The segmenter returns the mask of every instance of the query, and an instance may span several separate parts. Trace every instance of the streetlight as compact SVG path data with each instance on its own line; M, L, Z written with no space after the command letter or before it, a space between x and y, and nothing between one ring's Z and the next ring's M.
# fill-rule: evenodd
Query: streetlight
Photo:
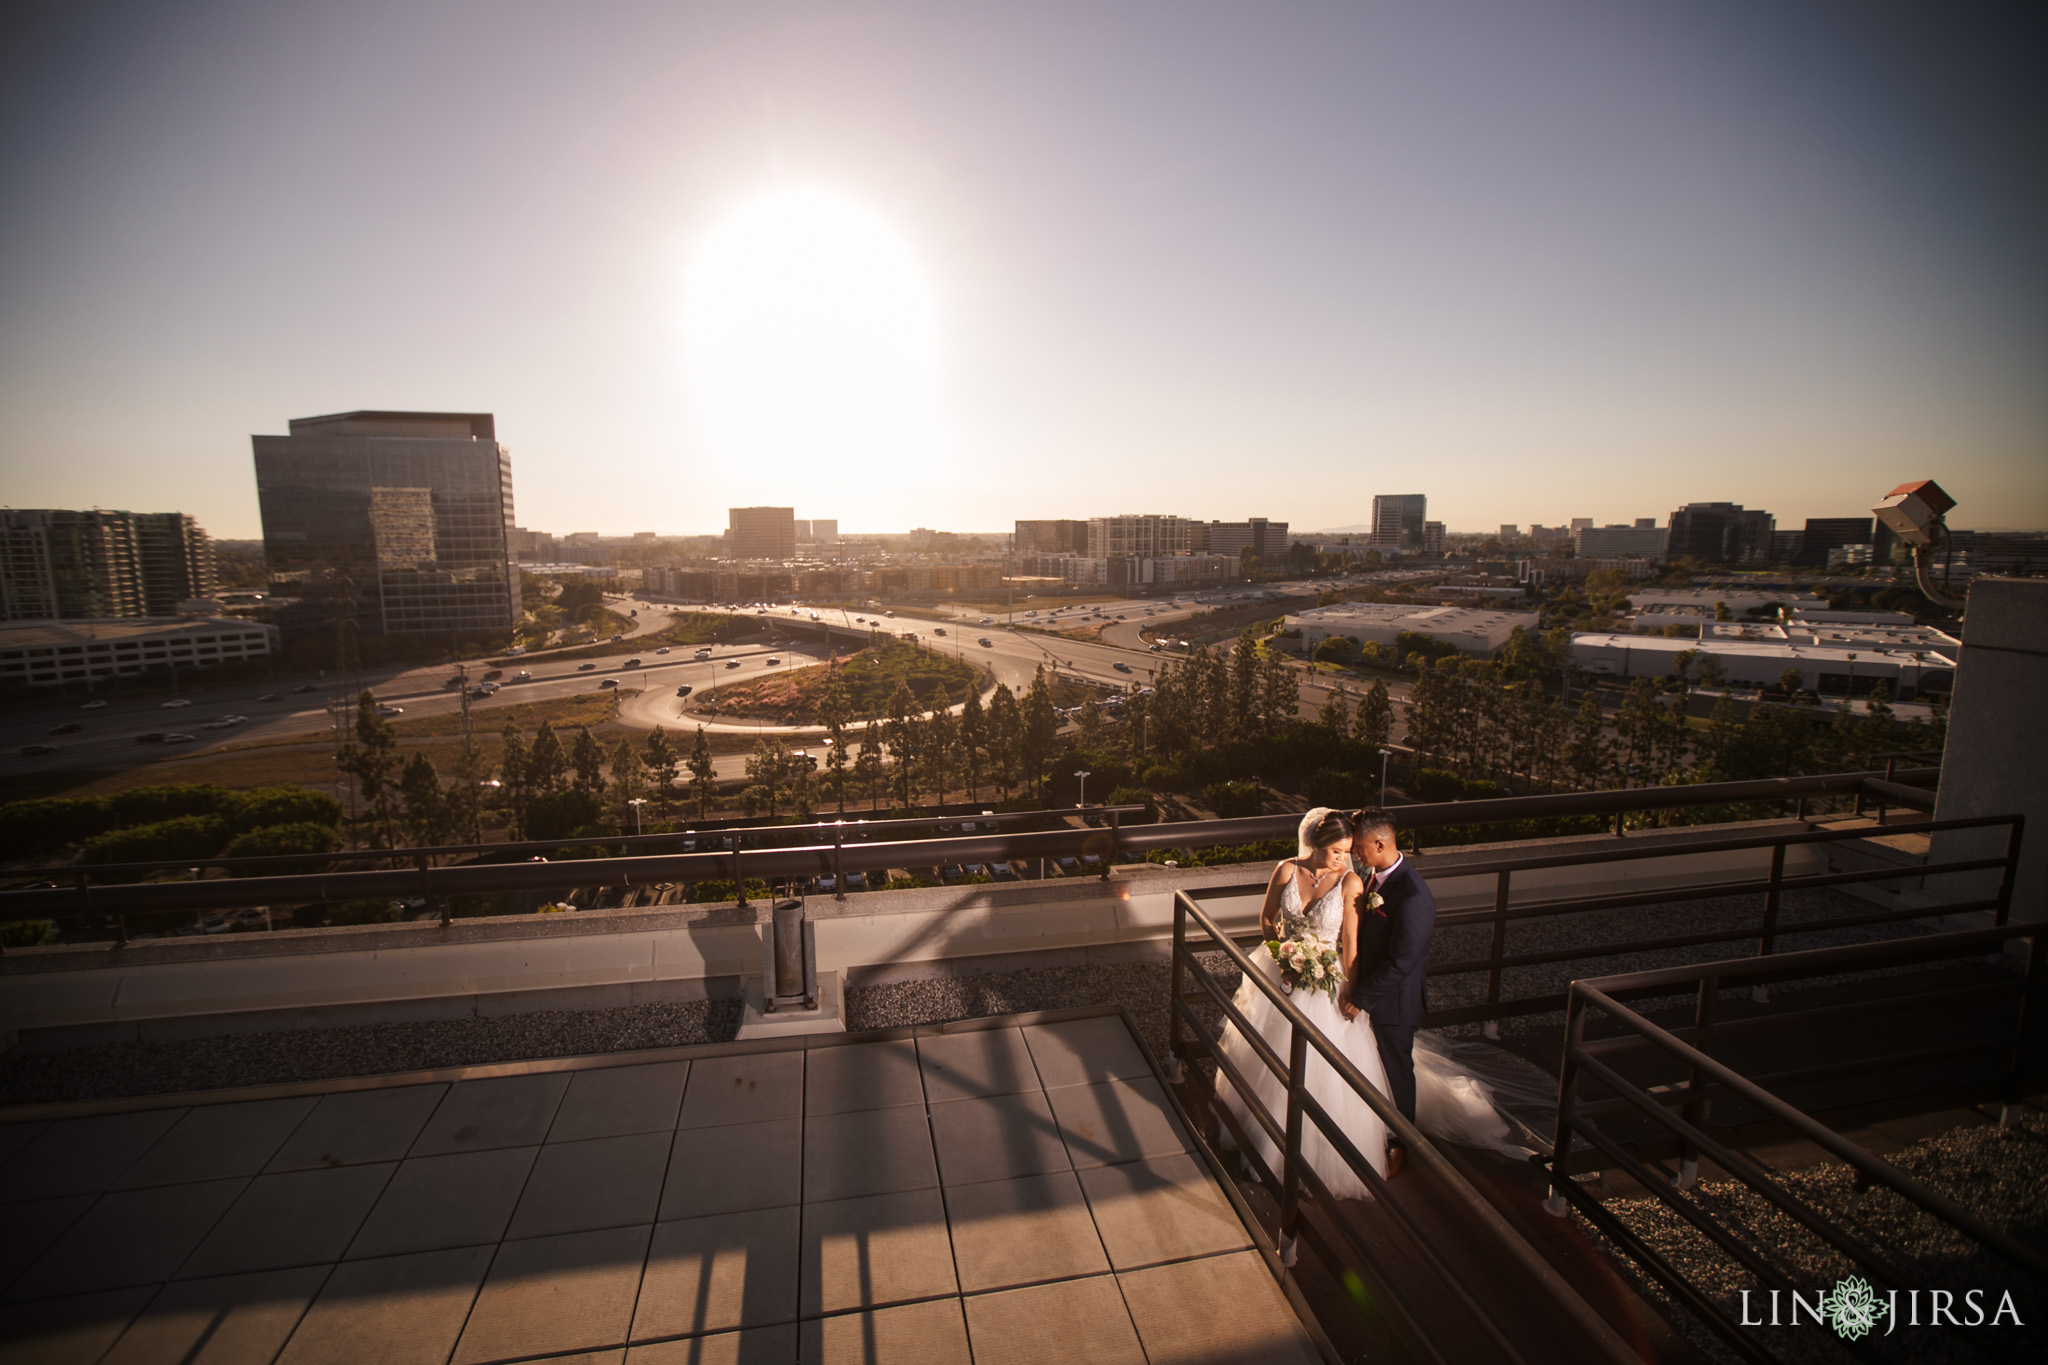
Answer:
M641 835L642 813L641 809L647 802L647 798L631 798L627 802L633 809L635 820L635 836Z
M1381 759L1378 805L1384 810L1386 799L1386 792L1388 772L1388 765L1392 751L1384 746L1377 750Z
M1081 770L1074 773L1079 782L1079 796L1077 802L1077 806L1085 808L1085 780L1092 775L1089 771Z

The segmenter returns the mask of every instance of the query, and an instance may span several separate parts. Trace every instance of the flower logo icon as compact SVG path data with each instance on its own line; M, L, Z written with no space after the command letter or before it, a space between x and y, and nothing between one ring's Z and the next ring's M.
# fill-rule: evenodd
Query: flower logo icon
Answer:
M1831 1293L1823 1297L1821 1307L1829 1323L1841 1338L1860 1341L1889 1310L1880 1302L1871 1286L1860 1277L1850 1276L1839 1280Z

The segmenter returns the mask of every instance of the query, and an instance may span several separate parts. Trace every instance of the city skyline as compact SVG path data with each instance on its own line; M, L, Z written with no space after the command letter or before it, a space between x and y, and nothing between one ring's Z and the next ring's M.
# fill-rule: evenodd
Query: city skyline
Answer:
M1414 488L1452 533L1586 516L1603 526L1713 500L1769 509L1782 527L1861 513L1897 482L1934 476L1958 498L1958 529L2048 526L2048 282L2040 88L2024 81L2032 19L1993 13L1965 33L1906 7L1821 3L1621 17L1590 3L1288 9L1255 17L1148 5L965 16L913 6L609 7L603 26L539 4L278 11L242 4L68 6L11 19L0 160L16 193L0 228L0 392L13 418L0 446L14 507L182 507L221 540L260 535L248 442L285 415L376 409L492 412L519 468L522 525L712 535L733 506L794 504L868 535L1155 508L1217 520L1254 505L1304 531L1368 526L1375 494ZM741 331L787 248L818 272L785 325L889 319L890 361L848 394L826 385L858 351L790 350L799 331ZM784 423L782 365L847 438ZM478 102L463 74L489 70L494 96Z

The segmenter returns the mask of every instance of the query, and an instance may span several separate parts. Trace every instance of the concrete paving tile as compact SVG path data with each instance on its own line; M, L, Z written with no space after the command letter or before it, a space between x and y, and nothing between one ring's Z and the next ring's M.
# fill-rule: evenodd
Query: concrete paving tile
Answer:
M949 1298L874 1311L806 1321L801 1325L798 1358L805 1365L971 1365L972 1360L959 1299Z
M931 1103L1040 1089L1040 1083L1028 1049L1018 1028L1003 1028L924 1036L917 1039L927 1099Z
M528 1358L537 1365L582 1365L622 1365L626 1358L626 1348L619 1347L606 1350ZM523 1365L519 1361L511 1365Z
M1191 1260L1118 1274L1118 1281L1151 1365L1315 1365L1321 1359L1305 1329L1257 1253L1248 1252Z
M803 1124L799 1118L787 1118L760 1123L677 1130L658 1216L662 1221L794 1204L800 1201Z
M655 1227L632 1329L633 1340L716 1332L796 1320L800 1208L791 1206L664 1223Z
M962 1301L976 1365L1146 1365L1146 1357L1114 1276L1105 1275L973 1296Z
M1110 1080L1152 1076L1152 1071L1144 1053L1120 1017L1110 1016L1023 1027L1022 1032L1045 1088L1092 1084Z
M529 1176L506 1237L520 1238L652 1223L655 1219L673 1134L667 1130L543 1146Z
M787 1365L796 1359L798 1350L798 1328L794 1322L701 1337L632 1346L626 1354L625 1365Z
M936 1185L938 1181L931 1134L923 1106L868 1110L813 1116L805 1124L803 1196L806 1202L818 1202Z
M803 1103L804 1052L792 1051L775 1053L755 1053L693 1061L678 1125L687 1128L747 1123L801 1116Z
M352 1260L495 1242L502 1237L519 1200L538 1148L527 1147L406 1160L399 1168L345 1253Z
M1036 1091L932 1105L931 1124L946 1186L1067 1169L1072 1167L1044 1092Z
M1094 1085L1068 1087L1047 1093L1062 1136L1076 1167L1112 1164L1146 1157L1188 1151L1187 1138L1164 1091L1154 1079L1147 1077L1135 1080L1120 1080Z
M394 1163L279 1173L255 1178L178 1272L178 1279L231 1275L266 1269L327 1264L340 1260L398 1166Z
M1118 1271L1168 1260L1239 1249L1252 1245L1234 1210L1203 1168L1185 1154L1081 1170L1078 1175L1110 1259Z
M88 1210L6 1291L7 1300L48 1298L168 1280L249 1182L240 1178L109 1193Z
M0 1307L0 1365L94 1365L157 1291L153 1285Z
M346 1263L337 1266L278 1358L278 1365L444 1365L463 1328L496 1248L475 1246Z
M198 1106L191 1109L115 1182L116 1189L258 1173L317 1104L315 1096L244 1103Z
M55 1199L23 1202L8 1206L5 1213L6 1235L0 1238L0 1290L39 1256L95 1201L95 1195L83 1194Z
M452 1358L455 1365L625 1345L648 1248L651 1225L506 1242L500 1248Z
M952 1251L940 1194L934 1188L803 1206L801 1311L804 1316L884 1305L957 1292Z
M577 1071L547 1137L551 1143L674 1129L690 1066L687 1061Z
M441 1103L408 1154L419 1156L532 1145L542 1143L571 1078L566 1072L481 1079L457 1083Z
M812 1115L924 1104L924 1093L915 1041L904 1039L840 1047L817 1048L808 1052L806 1064L805 1111Z
M183 1108L106 1115L54 1122L45 1127L0 1166L0 1203L107 1190L141 1154L185 1115Z
M17 1123L0 1123L0 1164L4 1162L48 1127L47 1122L21 1122Z
M957 1271L963 1292L971 1293L1082 1275L1105 1274L1111 1269L1077 1178L1071 1171L948 1187L945 1199Z
M174 1283L164 1288L123 1335L101 1365L152 1365L172 1360L183 1365L270 1365L330 1273L324 1265Z
M314 1110L273 1157L267 1169L273 1171L400 1160L404 1158L450 1087L439 1084L331 1094L322 1097Z

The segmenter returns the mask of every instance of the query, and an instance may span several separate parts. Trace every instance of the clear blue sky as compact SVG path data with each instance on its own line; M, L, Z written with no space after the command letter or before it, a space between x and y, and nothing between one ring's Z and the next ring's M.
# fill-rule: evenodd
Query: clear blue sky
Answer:
M365 406L493 411L514 457L520 521L554 531L716 531L729 503L784 502L858 530L1006 528L1012 518L1145 511L1287 518L1303 529L1365 521L1372 493L1421 491L1452 529L1666 514L1684 500L1734 500L1799 519L1856 513L1903 479L1940 478L1967 526L2048 526L2048 104L2040 6L1542 0L1285 3L520 3L15 3L0 27L0 502L189 510L219 536L258 534L248 438L299 416ZM833 454L790 468L712 448L681 324L692 250L739 205L785 187L820 187L886 222L924 272L935 331L934 455L908 464Z

